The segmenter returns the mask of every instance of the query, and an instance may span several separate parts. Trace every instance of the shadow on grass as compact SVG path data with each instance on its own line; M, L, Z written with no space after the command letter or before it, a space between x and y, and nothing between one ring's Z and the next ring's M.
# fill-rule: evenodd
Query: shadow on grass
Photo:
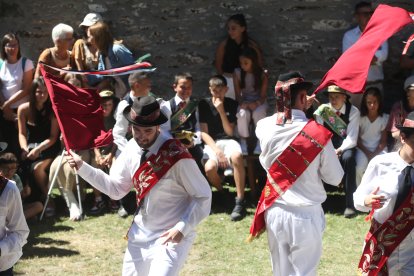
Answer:
M44 233L48 233L67 232L74 230L74 228L69 226L60 225L56 223L60 222L65 218L57 218L55 219L47 219L29 224L30 232L27 243L24 248L24 254L22 259L30 259L36 257L40 258L45 257L56 256L60 257L67 256L71 256L81 254L77 251L60 248L62 246L69 244L69 242L62 240L54 239L47 237L41 237Z
M345 209L345 194L343 190L344 189L339 188L329 185L325 185L325 188L327 192L327 198L325 202L322 205L324 212L327 213L338 215L343 215L343 213Z

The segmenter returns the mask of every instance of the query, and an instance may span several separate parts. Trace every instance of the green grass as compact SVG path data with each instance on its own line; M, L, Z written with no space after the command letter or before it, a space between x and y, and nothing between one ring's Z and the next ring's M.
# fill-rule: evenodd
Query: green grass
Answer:
M123 256L127 242L123 238L131 222L131 216L126 219L121 219L115 214L107 214L99 217L90 217L80 222L70 222L63 218L56 220L46 220L29 225L31 230L28 244L24 248L24 255L15 267L16 275L22 274L33 275L120 275ZM252 217L253 209L249 209L249 215L243 220L239 222L231 222L227 213L216 213L211 215L199 225L197 230L198 234L186 263L180 275L271 275L271 267L265 234L258 239L249 244L245 243ZM352 219L344 219L342 215L336 214L326 214L327 225L323 239L324 249L318 271L320 275L356 275L356 269L362 248L363 238L369 226L363 219L365 215L360 215Z

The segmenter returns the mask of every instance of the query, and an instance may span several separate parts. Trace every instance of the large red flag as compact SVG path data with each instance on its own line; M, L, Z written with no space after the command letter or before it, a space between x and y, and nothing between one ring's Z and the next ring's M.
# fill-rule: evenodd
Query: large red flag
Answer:
M66 150L82 150L109 145L113 140L112 131L104 132L103 113L100 103L100 98L96 90L79 88L66 82L61 78L52 75L44 70L43 64L40 64L41 72L44 78L47 89L49 93L53 109L58 121L59 126L62 133Z
M362 92L365 86L370 64L377 49L390 37L406 25L413 22L412 14L401 8L384 5L379 5L372 16L367 26L361 36L353 46L343 53L335 64L326 74L317 88L314 93L316 93L328 86L334 84L352 93L358 93Z

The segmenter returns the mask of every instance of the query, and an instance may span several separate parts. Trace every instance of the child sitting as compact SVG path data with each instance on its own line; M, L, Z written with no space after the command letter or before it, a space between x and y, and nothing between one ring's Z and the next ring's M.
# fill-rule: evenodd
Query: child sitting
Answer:
M236 69L234 75L234 85L237 99L239 103L239 110L237 116L238 133L240 137L240 143L243 155L247 155L247 138L252 135L249 132L249 126L252 117L255 126L260 119L266 117L267 106L266 101L266 92L268 84L268 79L263 68L259 65L257 53L253 48L246 48L240 55L240 63L241 69ZM261 151L259 142L257 141L256 146L254 150L254 154L260 154Z
M104 90L99 93L101 100L101 104L103 111L104 122L105 132L114 128L115 122L114 113L118 103L119 99L115 97L114 93L109 90ZM105 147L99 148L94 148L94 153L95 157L92 161L92 166L99 168L103 170L108 173L111 166L115 158L115 154L117 150L117 147L115 143L111 143L111 144ZM95 201L93 206L90 210L91 215L95 215L100 214L105 208L105 202L102 197L102 193L98 189L93 188L93 192L95 197ZM117 201L111 199L110 203L110 207L111 211L118 211L119 207L120 207Z
M359 123L360 113L358 109L349 102L349 97L346 91L339 87L334 85L328 87L327 92L329 99L329 103L321 105L315 112L316 119L320 122L322 121L327 128L332 132L333 136L331 139L337 155L345 172L343 180L345 192L346 206L344 213L344 218L350 218L356 215L353 199L353 194L356 189L356 172L355 149L358 139Z
M21 198L23 200L30 196L31 193L31 189L29 185L23 185L23 184L20 178L16 173L18 169L18 161L16 157L13 153L7 152L0 154L0 175L6 178L15 182L20 192ZM36 202L23 203L23 209L25 218L28 219L32 218L41 213L43 208L43 204L39 201L34 201Z
M217 172L218 168L225 169L231 166L234 168L234 177L237 196L235 200L235 206L231 214L231 220L235 221L243 218L245 214L244 190L245 188L245 171L242 153L239 143L234 138L234 131L238 104L235 100L225 97L228 88L225 78L219 74L209 79L209 87L212 97L201 100L199 104L199 116L201 132L201 137L206 146L204 151L208 158L204 168L209 181L219 192L223 190L220 177Z
M357 186L359 186L360 182L370 160L378 154L386 153L387 137L387 132L386 128L389 116L383 113L383 105L381 93L379 89L375 87L370 87L364 93L361 104L361 115L359 125L359 135L356 154L356 176Z
M182 142L187 148L195 160L202 173L203 173L203 167L201 163L203 156L203 150L200 135L200 128L198 120L198 102L194 99L191 98L192 92L193 79L190 73L180 73L175 76L173 87L176 95L168 101L163 102L161 106L162 110L169 120L161 126L161 130L170 132L174 137Z

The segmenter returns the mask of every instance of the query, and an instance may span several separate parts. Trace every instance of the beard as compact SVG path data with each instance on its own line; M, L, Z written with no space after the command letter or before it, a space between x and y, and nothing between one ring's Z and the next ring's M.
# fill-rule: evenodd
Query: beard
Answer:
M134 138L136 142L139 146L140 147L144 149L147 149L153 145L159 135L159 133L158 131L151 141L151 139L144 139L140 140L134 137Z

